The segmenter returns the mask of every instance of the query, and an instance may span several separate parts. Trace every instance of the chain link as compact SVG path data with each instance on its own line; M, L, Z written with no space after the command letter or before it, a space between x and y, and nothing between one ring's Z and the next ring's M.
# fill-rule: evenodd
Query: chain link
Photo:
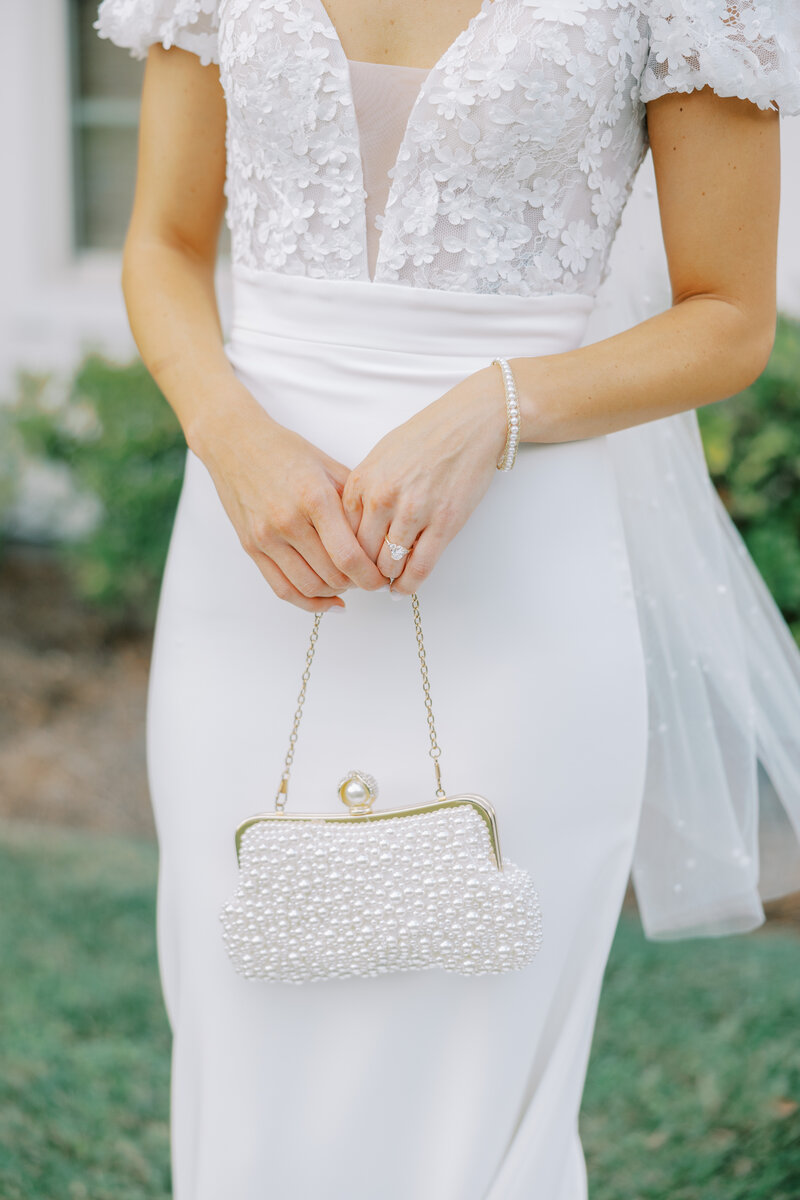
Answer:
M413 593L411 597L416 637L430 742L429 756L433 759L436 779L436 797L442 799L447 797L442 785L439 759L441 752L436 735L421 620L417 593ZM302 684L298 697L298 706L295 713L279 789L275 798L275 811L284 811L288 795L288 783L308 682L323 612L316 613L306 656L306 664L302 677Z
M433 759L437 785L436 794L438 798L444 798L446 794L442 785L439 761L441 750L438 745L435 728L427 665L417 593L413 593L411 597L423 689L431 747L428 754Z
M282 812L285 807L288 793L288 783L291 765L293 760L303 706L305 700L306 688L310 675L310 670L314 655L319 633L319 628L323 613L316 613L306 656L306 664L302 677L302 684L298 697L298 706L294 715L293 724L280 785L275 800L275 809Z

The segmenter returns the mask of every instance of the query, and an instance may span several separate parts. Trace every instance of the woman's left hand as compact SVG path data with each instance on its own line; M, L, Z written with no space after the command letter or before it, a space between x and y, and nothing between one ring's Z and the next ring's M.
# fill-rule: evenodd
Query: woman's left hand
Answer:
M443 550L468 519L488 489L505 446L507 423L503 383L499 368L495 364L471 374L397 428L387 433L349 474L342 493L343 509L364 551L392 585L392 591L411 595L430 573ZM384 538L412 550L401 560L393 560Z

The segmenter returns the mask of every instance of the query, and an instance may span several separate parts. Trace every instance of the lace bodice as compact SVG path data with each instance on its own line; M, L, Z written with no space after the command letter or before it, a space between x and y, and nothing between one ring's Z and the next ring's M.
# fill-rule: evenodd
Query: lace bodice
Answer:
M792 0L483 0L481 8L421 82L400 133L383 214L375 213L380 236L374 248L374 279L407 286L526 295L577 291L594 295L606 276L609 252L647 142L646 103L668 92L711 86L722 96L741 96L764 108L779 105L783 115L800 113L800 15ZM227 105L227 213L233 261L252 269L370 281L368 198L352 70L322 0L103 0L98 10L97 30L141 58L152 41L178 45L218 65Z

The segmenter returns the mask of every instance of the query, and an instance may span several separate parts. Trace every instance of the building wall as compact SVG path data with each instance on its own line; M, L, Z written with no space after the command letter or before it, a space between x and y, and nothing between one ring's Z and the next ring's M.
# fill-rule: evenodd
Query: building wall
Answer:
M121 358L135 353L120 287L120 253L106 250L76 250L74 246L73 170L71 121L70 0L37 0L4 6L5 45L15 51L6 55L0 79L0 143L5 147L12 185L0 188L0 226L4 231L3 271L0 275L0 398L12 391L15 368L67 370L87 349L98 348ZM220 306L224 316L229 306L225 261L219 269ZM124 50L112 46L111 53L128 57Z
M6 54L0 80L0 144L5 146L11 186L0 187L0 226L4 231L4 259L0 285L0 397L11 394L15 369L68 369L86 349L97 348L120 358L135 353L120 288L120 253L99 249L76 251L74 247L72 134L71 129L70 0L37 0L4 6L5 45L15 50ZM779 248L778 296L781 309L800 316L800 119L781 121L783 186ZM650 155L640 171L629 206L633 211L649 191L651 208L654 183ZM218 270L218 293L223 322L227 322L230 305L227 263L223 257ZM661 242L655 202L653 240ZM113 46L110 52L127 57L127 52Z

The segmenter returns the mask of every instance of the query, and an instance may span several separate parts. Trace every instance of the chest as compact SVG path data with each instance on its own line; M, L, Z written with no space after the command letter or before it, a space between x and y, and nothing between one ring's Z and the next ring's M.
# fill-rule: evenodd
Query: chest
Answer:
M450 25L424 54L408 54L408 67L383 64L382 71L428 67L414 98L393 164L386 164L390 184L384 211L373 223L379 234L374 280L457 290L514 292L593 291L600 284L612 238L647 143L645 115L638 84L647 51L646 23L637 0L484 0L471 8L440 7L458 30L449 42ZM375 3L382 20L367 27L362 0L290 0L219 0L220 75L228 110L228 217L235 258L245 265L327 277L370 279L364 165L354 95L353 62L380 63L382 21L398 10ZM421 14L420 0L410 0L409 13ZM412 46L401 39L398 64ZM401 29L409 31L415 23L406 15Z
M480 9L480 0L324 0L324 6L348 59L367 62L431 68Z

